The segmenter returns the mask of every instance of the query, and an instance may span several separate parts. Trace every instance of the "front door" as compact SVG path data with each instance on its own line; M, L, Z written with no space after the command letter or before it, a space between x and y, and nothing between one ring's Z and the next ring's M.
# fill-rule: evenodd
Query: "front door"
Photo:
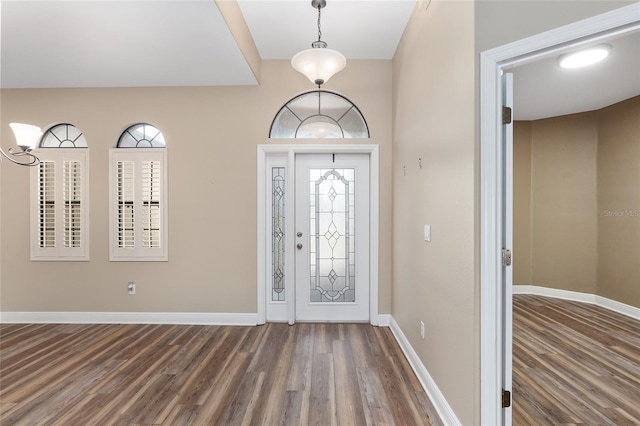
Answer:
M295 321L369 321L370 288L369 275L369 154L300 154L296 156L295 169Z

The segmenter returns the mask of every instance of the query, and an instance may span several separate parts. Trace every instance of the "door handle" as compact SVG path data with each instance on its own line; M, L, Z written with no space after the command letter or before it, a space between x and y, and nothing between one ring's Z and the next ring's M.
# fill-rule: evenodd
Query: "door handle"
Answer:
M303 248L303 244L302 243L298 243L296 246L298 250L301 250Z

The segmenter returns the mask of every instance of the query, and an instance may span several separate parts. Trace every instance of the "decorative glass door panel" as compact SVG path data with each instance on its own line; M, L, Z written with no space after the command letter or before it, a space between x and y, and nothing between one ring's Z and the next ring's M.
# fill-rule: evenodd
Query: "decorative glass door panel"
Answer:
M267 208L267 216L265 224L265 235L268 239L268 251L266 255L266 265L268 273L266 280L266 320L280 322L289 321L289 313L293 314L293 267L294 261L289 258L295 249L287 246L291 244L293 232L288 222L293 222L289 216L288 210L294 210L289 204L294 198L289 193L290 184L288 176L289 167L287 155L279 155L268 156L266 163L266 180L265 184Z
M369 155L344 154L338 155L313 155L297 155L296 162L296 320L309 321L369 321Z
M309 170L310 188L310 226L309 230L310 260L310 302L355 302L355 195L355 169L323 169L313 168Z

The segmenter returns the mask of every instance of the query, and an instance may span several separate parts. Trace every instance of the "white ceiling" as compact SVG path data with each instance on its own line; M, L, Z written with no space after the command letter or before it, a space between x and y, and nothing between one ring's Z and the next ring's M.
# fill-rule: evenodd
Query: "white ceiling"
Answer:
M256 84L256 80L213 1L151 1L147 0L123 1L1 1L1 83L3 88L180 86Z
M629 98L640 95L640 31L626 36L590 43L594 45L606 43L612 46L611 54L606 60L588 67L576 69L562 69L556 64L559 53L510 70L514 75L514 118L520 120L532 120L600 109Z
M326 7L321 10L321 20L322 40L327 42L329 48L337 50L344 54L347 59L392 59L410 16L416 6L416 0L376 0L366 1L344 0L328 0ZM312 7L310 0L237 0L262 59L288 59L301 50L311 48L311 43L317 39L317 10Z
M0 87L5 88L181 86L236 85L256 85L257 81L213 0L94 0L60 1L1 0L1 46ZM513 69L515 89L515 118L534 119L596 109L640 94L640 34L609 42L614 48L608 61L591 68L571 71L557 68L555 56ZM416 5L416 0L328 0L328 6L322 10L322 38L331 48L341 51L348 59L392 59L407 22ZM288 59L317 39L317 13L308 0L237 0L262 59ZM429 2L417 2L423 6Z
M257 82L214 1L210 0L169 0L45 1L1 0L1 69L0 82L2 88L179 86L224 85L251 85ZM330 0L322 12L323 40L350 59L392 59L399 41L415 4L415 0L376 0L372 1ZM310 47L311 42L317 39L317 12L308 0L240 0L239 4L262 59L288 59L296 52Z

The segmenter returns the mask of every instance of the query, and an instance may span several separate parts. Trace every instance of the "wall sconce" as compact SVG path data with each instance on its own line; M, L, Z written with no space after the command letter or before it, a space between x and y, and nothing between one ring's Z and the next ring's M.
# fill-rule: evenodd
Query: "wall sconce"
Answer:
M8 148L8 153L15 157L28 157L28 161L24 161L16 160L11 157L0 148L0 163L2 160L2 155L10 161L16 164L24 166L36 166L40 163L40 159L35 155L30 152L35 148L43 134L41 129L38 127L33 125L18 123L10 123L9 125L14 133L18 147L22 150L19 152L14 152L12 148Z

